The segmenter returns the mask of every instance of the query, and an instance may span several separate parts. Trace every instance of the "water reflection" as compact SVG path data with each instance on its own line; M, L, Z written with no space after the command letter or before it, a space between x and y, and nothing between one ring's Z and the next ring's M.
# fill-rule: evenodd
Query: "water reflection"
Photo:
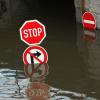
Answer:
M89 45L94 43L95 41L96 43L96 32L95 31L83 30L83 34L82 38L84 41L85 42Z
M50 91L50 86L42 82L33 82L29 84L26 91L27 95L29 99L30 100L48 100L50 97L49 92L50 94L49 89Z
M61 89L57 88L55 88L47 83L46 80L47 76L49 72L49 68L48 64L43 64L41 65L25 65L24 67L24 71L20 70L15 70L3 68L0 69L0 100L4 100L2 99L9 100L98 100L96 99L91 97L86 94L82 93L78 93Z
M43 64L35 64L34 66L30 64L31 65L25 65L24 67L25 75L28 77L32 78L33 81L38 80L36 81L41 81L45 79L49 72L49 67L47 63Z
M78 35L77 40L78 52L79 50L80 55L84 61L86 66L85 68L84 66L85 71L87 72L87 76L88 76L93 79L100 80L100 66L99 68L100 64L100 60L99 62L100 56L100 35L99 37L100 33L100 30L95 31L93 32L94 31L83 30L83 28L79 25L77 25L77 31Z
M51 96L50 100L97 100L97 99L87 96L86 94L78 93L70 91L66 91L61 89L56 89L58 88L51 87L51 88L50 92Z
M25 77L23 73L23 71L19 71L18 69L18 71L9 69L0 69L0 100L4 100L2 99L9 100L19 100L17 99L25 100L20 98L25 98L26 97L25 93L26 87L28 83L26 83L30 80L29 79L25 79Z
M85 94L81 93L77 93L73 92L60 89L55 88L48 84L47 84L45 80L46 80L46 76L47 76L49 72L49 68L48 64L38 64L34 65L25 65L24 67L25 75L30 78L30 80L27 87L26 92L26 94L29 100L83 100L81 99L90 100L97 100L93 98L88 96Z
M44 82L47 75L48 75L49 71L49 67L47 63L43 64L35 64L25 65L24 67L25 75L30 78L30 81L28 85L26 90L26 94L29 100L48 100L50 97L49 92L50 94L49 89L50 91L50 86Z

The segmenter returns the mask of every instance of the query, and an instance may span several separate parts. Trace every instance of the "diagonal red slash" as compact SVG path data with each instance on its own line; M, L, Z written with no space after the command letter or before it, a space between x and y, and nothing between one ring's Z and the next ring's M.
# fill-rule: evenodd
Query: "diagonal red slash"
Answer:
M33 77L35 72L37 72L39 68L40 68L42 64L40 64L35 68L34 68L30 74L28 71L28 67L25 67L25 72L28 77L32 78ZM43 64L45 66L45 70L46 72L42 75L36 78L36 79L43 80L44 80L45 76L48 75L48 67L46 63ZM47 68L46 69L46 67L47 67Z
M41 66L41 64L40 64L35 68L34 69L30 75L28 72L26 72L30 78ZM28 68L28 67L27 66L27 68Z
M29 52L28 52L30 55L42 64L43 62L33 54Z

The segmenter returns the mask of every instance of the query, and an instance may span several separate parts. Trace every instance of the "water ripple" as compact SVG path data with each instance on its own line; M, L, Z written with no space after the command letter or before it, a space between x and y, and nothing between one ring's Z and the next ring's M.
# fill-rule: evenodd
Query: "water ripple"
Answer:
M26 91L30 82L30 79L25 77L24 74L24 72L19 70L18 71L9 69L0 69L0 100L28 100L28 98L26 94ZM90 97L85 94L72 92L70 91L65 91L61 89L57 89L52 87L53 86L49 86L50 92L48 89L48 94L50 94L50 98L46 99L43 100L98 100L92 97Z

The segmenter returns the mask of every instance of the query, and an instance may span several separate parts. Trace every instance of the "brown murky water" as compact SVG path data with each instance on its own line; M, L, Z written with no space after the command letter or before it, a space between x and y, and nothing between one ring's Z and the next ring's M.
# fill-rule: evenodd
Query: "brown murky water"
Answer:
M47 36L40 46L42 46L47 50L49 57L49 59L48 64L38 65L40 66L36 71L31 65L27 67L24 67L22 59L22 54L24 51L28 46L20 40L19 31L18 32L19 27L23 24L23 20L21 18L20 21L20 25L16 25L17 21L11 26L6 28L0 28L0 100L100 100L100 60L99 62L100 56L100 40L99 36L100 34L100 30L95 31L97 32L92 32L85 30L83 30L83 28L81 24L75 24L72 20L72 24L71 25L67 18L63 16L61 17L55 17L60 14L59 13L52 15L54 16L48 15L50 14L45 11L40 15L42 16L38 15L37 16L36 18L46 25L46 30Z

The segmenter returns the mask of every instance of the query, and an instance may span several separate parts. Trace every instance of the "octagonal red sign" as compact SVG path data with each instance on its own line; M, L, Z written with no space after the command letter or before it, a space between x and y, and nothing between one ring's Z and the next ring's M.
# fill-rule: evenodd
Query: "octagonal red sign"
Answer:
M21 39L22 41L29 45L36 45L41 43L46 36L46 33L45 26L37 20L28 20L30 21L25 21L25 22L20 29L20 33Z

